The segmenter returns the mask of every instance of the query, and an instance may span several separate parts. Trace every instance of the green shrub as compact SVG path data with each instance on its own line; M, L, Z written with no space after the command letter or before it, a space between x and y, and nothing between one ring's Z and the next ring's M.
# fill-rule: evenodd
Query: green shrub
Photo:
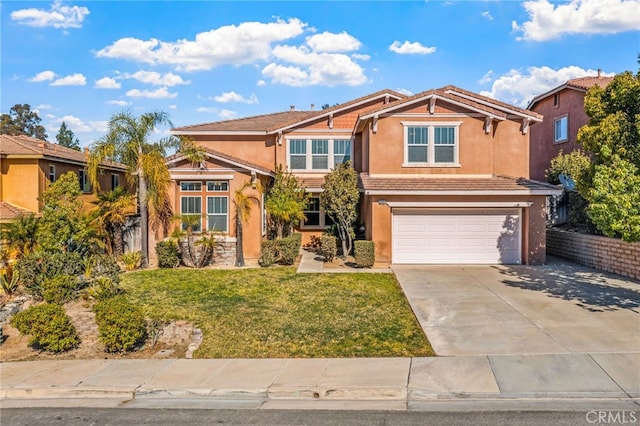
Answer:
M180 262L180 253L179 248L176 242L172 240L167 240L156 243L156 252L158 260L158 264L159 268L174 268L178 266Z
M321 237L321 241L320 254L322 255L325 262L330 262L336 257L337 253L337 240L335 236L329 235L324 235Z
M286 265L293 265L296 259L299 254L301 246L301 233L295 233L291 235L291 236L277 240L277 245L279 256L279 263Z
M75 252L59 252L55 253L45 252L39 252L37 253L32 253L20 259L16 264L15 269L18 273L20 281L28 293L38 298L42 297L43 285L44 281L53 278L58 275L64 275L77 276L81 274L84 268L81 255Z
M126 271L132 271L136 269L141 265L142 259L142 255L141 251L131 252L122 254L120 258L123 263L124 263Z
M137 306L129 302L122 296L116 296L104 300L98 303L94 306L95 318L98 325L99 333L99 338L104 345L107 352L115 352L130 351L139 343L145 340L147 327L145 319L141 309Z
M80 344L80 339L75 328L62 306L53 304L39 304L18 313L12 318L11 323L15 327L23 334L31 336L29 342L32 347L41 349L52 352L62 352L76 347Z
M42 295L44 300L48 303L61 305L77 298L78 279L74 276L66 275L58 275L44 281L42 287Z
M116 260L112 256L105 254L97 254L89 257L89 266L90 270L88 275L91 279L95 279L99 277L106 277L110 279L116 284L120 282L121 269Z
M121 292L121 290L110 278L106 277L99 277L94 280L92 284L88 290L88 295L94 299L98 301L102 301L115 296Z
M375 246L373 241L362 240L358 240L354 242L354 255L355 261L358 267L369 268L373 266L375 261Z
M259 259L259 264L263 267L268 267L273 265L277 260L278 256L277 245L276 240L265 240L261 242L261 255Z

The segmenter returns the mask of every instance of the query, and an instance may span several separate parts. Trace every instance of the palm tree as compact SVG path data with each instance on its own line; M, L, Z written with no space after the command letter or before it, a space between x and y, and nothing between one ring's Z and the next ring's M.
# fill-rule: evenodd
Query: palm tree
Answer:
M123 230L127 217L127 212L131 210L135 205L135 199L133 195L127 193L124 187L119 187L112 191L101 193L97 195L97 200L93 202L97 206L93 213L94 217L92 223L106 239L106 247L109 254L113 254L120 257L124 252Z
M39 217L31 213L29 214L19 215L16 219L11 222L2 224L0 231L0 239L4 241L4 245L8 255L13 254L13 257L17 259L27 255L33 251L37 243L36 235L39 224Z
M167 190L171 180L164 158L169 149L179 149L188 145L187 155L202 157L202 151L196 148L192 141L188 141L172 136L162 138L153 143L149 142L149 138L156 127L163 125L173 126L167 113L157 111L143 114L137 117L125 110L112 116L109 121L107 134L92 145L88 163L88 174L95 191L99 190L98 174L101 161L107 160L117 161L127 166L127 181L137 189L139 212L140 210L142 262L141 266L147 266L149 253L148 240L149 222L161 223L163 228L168 228L167 222L171 216Z
M251 205L253 201L259 204L259 200L256 196L247 194L245 191L247 188L254 187L254 184L250 181L248 181L234 191L235 216L236 222L236 266L240 267L244 266L243 243L243 222L248 221L251 211ZM262 189L258 181L255 186L255 187L260 193Z

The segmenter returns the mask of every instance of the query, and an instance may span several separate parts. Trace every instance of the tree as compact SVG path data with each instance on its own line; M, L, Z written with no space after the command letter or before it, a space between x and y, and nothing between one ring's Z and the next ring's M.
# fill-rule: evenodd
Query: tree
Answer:
M36 111L32 111L29 104L15 104L10 110L9 114L3 113L0 117L0 134L14 135L24 135L43 140L47 139L46 129L40 124L41 120Z
M234 191L235 218L236 226L236 266L240 267L244 266L243 243L243 223L249 220L252 202L259 204L260 200L256 196L247 194L245 191L253 186L252 181L248 181ZM256 189L261 192L260 184L257 184Z
M284 170L282 166L278 165L273 183L267 192L265 204L271 222L276 229L276 234L278 238L283 238L286 229L288 234L293 224L297 223L304 220L304 211L307 205L309 196L304 189L300 185L296 177Z
M173 126L167 113L157 111L143 114L137 117L126 110L112 116L108 123L108 130L106 135L91 145L88 166L88 175L95 192L99 190L98 176L100 165L106 159L123 163L127 168L127 181L137 189L141 228L142 267L147 266L149 253L148 240L149 222L156 223L167 229L171 216L168 194L168 187L171 181L168 169L164 160L167 150L174 148L180 149L183 145L188 147L190 152L202 153L191 143L173 136L169 136L152 143L149 138L156 127L163 125Z
M90 225L88 216L82 212L82 202L79 198L81 192L77 175L73 172L67 172L58 178L42 195L39 200L43 203L42 214L37 232L37 241L42 249L49 252L74 251L84 254L95 250L100 244L95 231Z
M105 237L107 252L116 256L121 256L124 252L124 243L123 234L128 212L135 206L135 199L133 195L126 192L125 187L119 187L112 191L97 194L97 200L92 203L97 205L93 215L92 224L96 226L100 233Z
M590 119L589 124L582 127L578 133L578 143L594 154L594 163L588 176L590 181L580 191L589 203L587 212L592 221L605 235L622 237L627 242L640 241L640 213L638 206L640 179L640 72L635 76L629 71L616 76L605 89L595 86L589 89L585 98L585 110Z
M16 259L27 255L33 251L37 244L37 232L39 224L39 217L32 213L20 215L11 222L0 224L0 239L4 240L3 247L7 252L7 254Z
M351 161L345 163L341 163L333 170L325 176L325 181L322 187L321 203L325 213L329 215L335 224L337 225L338 233L342 243L343 255L348 255L351 251L355 234L353 230L353 225L357 218L357 207L359 200L359 192L357 186L357 173L351 166Z
M79 140L75 136L72 130L69 129L64 121L63 121L56 137L57 142L59 145L79 151L80 149Z

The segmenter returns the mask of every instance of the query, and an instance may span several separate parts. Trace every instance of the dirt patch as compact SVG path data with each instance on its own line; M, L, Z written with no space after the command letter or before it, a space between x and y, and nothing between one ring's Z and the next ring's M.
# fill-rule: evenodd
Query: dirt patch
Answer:
M164 326L154 346L149 339L142 347L135 351L124 353L107 353L99 339L98 327L95 321L95 315L91 309L93 304L84 300L78 300L63 305L79 335L81 342L78 348L57 354L34 349L28 345L29 336L21 335L7 320L2 326L5 341L0 346L0 361L55 360L80 359L116 359L120 358L129 359L154 358L182 358L189 354L195 349L194 342L201 338L199 331L185 321L174 321Z

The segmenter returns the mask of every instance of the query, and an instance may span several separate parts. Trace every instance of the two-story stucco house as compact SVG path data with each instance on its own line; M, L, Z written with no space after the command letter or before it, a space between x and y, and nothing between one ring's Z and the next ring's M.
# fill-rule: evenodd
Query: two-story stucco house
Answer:
M547 92L535 97L526 108L543 116L544 122L531 128L530 157L530 170L532 179L543 181L546 176L546 171L550 166L551 159L557 156L561 150L565 155L580 148L577 142L578 131L583 126L589 123L589 118L584 111L584 101L587 90L596 85L605 88L612 81L614 77L604 77L599 71L597 76L577 78L569 80L565 83Z
M543 120L538 114L451 86L407 96L390 90L384 90L319 111L289 111L172 129L172 134L190 136L207 150L207 160L197 166L176 155L168 158L173 184L171 194L176 213L204 215L200 227L226 231L233 239L235 227L231 199L234 189L248 181L269 181L278 165L282 165L297 176L313 198L305 213L307 220L298 227L305 241L321 232L330 224L318 202L324 175L339 163L350 160L358 173L361 195L360 218L366 238L375 241L377 264L483 263L494 264L544 263L545 259L545 196L562 192L555 187L529 180L529 129ZM258 202L244 231L245 257L256 260L260 253L260 242L266 235L263 194L255 193Z
M0 221L10 221L21 214L33 213L39 214L42 206L39 198L52 182L65 173L71 171L77 174L83 194L81 198L89 208L91 202L94 198L86 170L87 162L85 153L30 137L22 135L18 136L0 135ZM125 174L126 166L111 162L103 162L100 167L101 171L99 178L102 189L107 191L126 184Z

